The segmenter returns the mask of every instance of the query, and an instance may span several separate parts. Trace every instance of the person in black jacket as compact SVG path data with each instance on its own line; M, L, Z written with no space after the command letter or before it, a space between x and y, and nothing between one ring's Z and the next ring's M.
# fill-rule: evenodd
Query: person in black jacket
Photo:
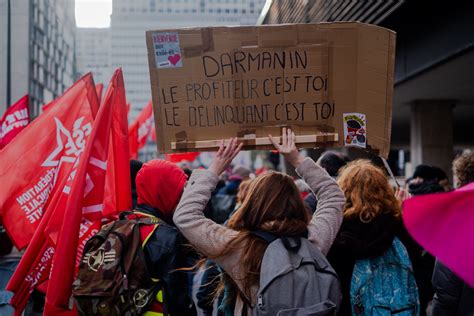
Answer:
M449 269L438 261L436 261L432 282L435 292L433 299L432 312L432 316L469 316L474 315L474 289L467 285L463 280L458 277Z
M345 195L346 199L344 210L344 218L340 229L332 247L329 252L327 258L337 273L340 279L343 298L339 315L351 315L350 288L352 275L356 260L381 256L389 249L396 235L404 243L407 239L408 234L405 230L401 221L401 206L395 196L383 171L367 160L356 160L343 167L339 173L338 183Z
M433 274L432 281L435 294L433 298L432 315L435 316L467 315L471 316L474 315L474 288L472 288L445 266L437 260ZM456 187L461 187L474 182L474 153L468 151L453 161L453 171Z
M148 236L141 236L145 240L144 253L147 267L152 278L161 280L164 284L164 303L166 312L173 316L184 315L195 315L195 309L190 294L190 269L196 260L196 256L182 235L173 224L172 217L175 209L180 199L188 176L178 167L170 162L159 160L153 160L143 164L137 174L136 179L137 203L135 213L145 215L152 215L162 220L157 228Z

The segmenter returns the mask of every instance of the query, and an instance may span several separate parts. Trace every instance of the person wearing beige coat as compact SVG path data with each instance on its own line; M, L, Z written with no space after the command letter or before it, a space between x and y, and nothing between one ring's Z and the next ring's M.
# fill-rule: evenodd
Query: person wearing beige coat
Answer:
M226 148L222 145L209 169L194 170L188 181L180 201L174 213L173 220L176 226L193 246L204 255L214 260L234 281L243 293L243 281L245 277L241 266L242 256L242 249L236 249L223 256L219 255L228 247L230 242L239 235L239 231L220 225L205 217L203 211L211 196L211 192L215 189L220 173L229 165L236 154L240 151L241 145L237 145L237 140L232 138ZM313 214L307 228L309 240L326 256L336 236L342 222L345 197L335 181L320 167L310 158L303 158L296 148L294 140L294 132L283 129L282 145L278 144L274 138L270 136L274 145L296 169L296 171L308 185L314 193L318 201L317 208ZM241 315L245 304L238 297L235 308L235 315ZM252 295L246 299L254 306L256 301L257 285L252 290Z

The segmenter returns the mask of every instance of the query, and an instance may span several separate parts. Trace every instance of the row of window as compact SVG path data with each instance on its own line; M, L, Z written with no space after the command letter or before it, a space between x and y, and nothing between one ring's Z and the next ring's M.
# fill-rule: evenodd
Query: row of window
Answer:
M157 10L153 7L149 10L146 8L142 8L141 12L145 13L149 11L151 12L166 13L198 13L196 12L205 13L213 13L222 14L220 13L229 14L247 14L247 11L249 14L256 14L254 13L260 14L261 10L256 10L253 8L248 9L250 10L244 9L228 9L216 8L218 9L211 8L206 10L202 5L198 11L196 8L191 9L187 8L183 9L175 8L176 9L168 8L166 9L160 8ZM128 12L135 12L135 8L128 8ZM122 8L121 11L123 13L127 12L126 8Z

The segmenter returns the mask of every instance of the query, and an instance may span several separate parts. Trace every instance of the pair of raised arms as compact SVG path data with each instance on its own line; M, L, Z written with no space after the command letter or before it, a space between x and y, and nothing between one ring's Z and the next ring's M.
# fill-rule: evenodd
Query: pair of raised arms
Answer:
M224 140L222 140L218 151L214 159L208 169L217 175L220 175L231 163L235 157L240 151L244 143L238 143L238 138L231 138L228 142L226 147L224 144ZM285 158L288 162L296 168L303 161L304 157L299 152L295 143L295 134L291 129L283 128L282 133L282 141L280 145L275 138L271 135L268 136L273 145Z

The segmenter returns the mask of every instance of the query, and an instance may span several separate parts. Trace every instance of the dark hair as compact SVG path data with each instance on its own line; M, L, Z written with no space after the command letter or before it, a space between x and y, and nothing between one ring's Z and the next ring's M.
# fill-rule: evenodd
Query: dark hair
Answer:
M341 168L347 164L349 160L345 155L335 152L328 151L323 153L320 157L317 162L320 166L326 170L330 176L335 177L337 176L340 169Z
M462 154L453 161L453 173L457 181L457 186L460 187L468 184L474 181L474 153L472 152Z
M420 178L424 180L425 181L433 181L438 182L447 179L447 175L446 174L441 168L435 166L423 165L423 164L416 167L412 178Z
M136 186L135 185L135 179L138 172L142 167L143 164L144 163L138 160L130 160L130 173L132 181L132 187Z
M437 182L429 181L427 182L423 182L415 184L410 184L408 188L409 193L413 195L418 195L429 194L434 193L445 192L444 188L439 184Z
M142 168L143 162L142 162L138 160L130 160L130 168L131 184L132 204L132 209L136 208L137 200L136 183L135 181L138 171Z

